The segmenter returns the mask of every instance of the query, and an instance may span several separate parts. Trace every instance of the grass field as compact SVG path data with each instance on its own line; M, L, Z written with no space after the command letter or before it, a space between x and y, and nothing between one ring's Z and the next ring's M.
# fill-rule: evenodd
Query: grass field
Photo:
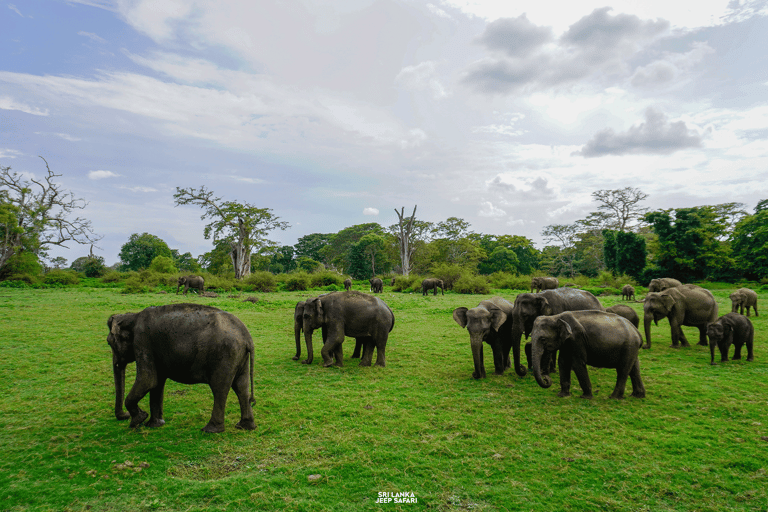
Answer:
M755 362L731 361L710 367L708 347L671 349L668 321L653 327L653 349L641 353L641 371L647 392L647 399L608 400L615 382L615 370L589 368L596 398L583 401L574 375L574 397L558 398L557 374L551 389L541 389L530 375L520 379L513 372L474 381L468 334L451 319L454 307L472 307L489 296L448 294L435 297L387 292L381 296L395 312L396 323L387 346L387 368L361 368L349 358L343 368L321 368L317 355L311 367L295 362L292 321L295 302L320 292L263 293L256 304L237 299L155 294L124 295L113 289L74 289L0 290L0 510L22 511L99 510L282 510L313 511L392 510L713 511L768 510L768 292L758 295L763 314L756 319ZM212 435L200 432L210 416L212 399L208 386L167 383L164 428L131 430L113 417L113 384L106 321L109 315L185 300L212 305L236 314L250 330L256 346L256 431L235 430L240 413L234 392L228 399L225 433ZM376 503L383 492L412 492L418 503ZM713 290L723 315L731 310L727 287ZM606 307L619 302L619 296L600 297ZM695 343L699 331L685 327L687 338ZM486 367L493 369L490 348L485 347ZM129 388L135 377L131 365L125 379ZM343 350L348 358L355 344L348 340ZM501 290L496 294L512 300L515 295ZM631 303L641 316L643 304Z

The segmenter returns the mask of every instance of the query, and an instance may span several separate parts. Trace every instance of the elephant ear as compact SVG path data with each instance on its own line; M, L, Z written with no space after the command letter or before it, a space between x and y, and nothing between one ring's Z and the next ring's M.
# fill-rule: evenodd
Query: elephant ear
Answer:
M561 347L564 344L569 340L572 340L574 336L573 331L571 325L562 318L559 318L557 322L557 328L558 336L557 338Z
M676 301L675 300L671 295L665 294L661 294L660 296L662 304L663 304L667 312L671 311Z
M300 301L296 303L295 312L295 316L301 316L303 315L303 311L306 303L305 301Z
M552 313L552 309L548 301L545 297L541 296L537 296L535 300L536 300L536 307L538 311L541 315L550 316Z
M467 324L467 313L468 309L465 307L458 307L453 312L453 318L456 322L458 324L463 328L465 328Z
M493 330L498 332L501 326L505 323L507 319L507 315L503 311L499 309L495 309L492 313L491 326Z
M316 312L317 316L318 319L323 320L324 320L324 310L322 304L322 300L318 299L314 301L314 308Z

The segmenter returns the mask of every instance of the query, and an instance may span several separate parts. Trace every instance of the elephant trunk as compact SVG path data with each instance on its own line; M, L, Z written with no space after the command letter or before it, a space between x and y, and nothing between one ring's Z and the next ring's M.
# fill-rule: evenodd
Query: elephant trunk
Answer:
M295 321L294 327L295 341L296 349L296 353L293 359L298 360L301 354L301 339L302 325L300 321Z
M519 329L513 329L511 335L512 339L513 361L515 371L518 376L523 377L527 374L527 368L520 363L520 356L521 358L520 349L522 333Z
M653 318L653 314L646 310L644 314L644 329L646 341L646 345L642 347L644 348L651 349L651 322Z
M714 340L710 340L709 343L711 358L710 364L713 365L716 363L714 361L715 357L715 349L717 344Z
M125 370L126 366L119 363L113 359L113 369L115 389L115 409L114 407L115 417L119 420L129 419L130 415L123 408L125 389Z
M483 349L483 332L476 333L470 332L470 343L473 357L474 367L473 377L476 379L487 377L484 366Z
M305 318L303 323L303 327L306 346L307 354L307 358L303 362L307 364L311 364L313 360L313 346L312 341L313 329L312 324L310 319Z
M534 376L538 384L543 388L549 388L552 384L552 379L548 376L549 368L549 358L547 358L547 366L546 371L542 373L541 363L545 352L545 350L541 344L534 341L532 345L532 356L531 354L533 364Z

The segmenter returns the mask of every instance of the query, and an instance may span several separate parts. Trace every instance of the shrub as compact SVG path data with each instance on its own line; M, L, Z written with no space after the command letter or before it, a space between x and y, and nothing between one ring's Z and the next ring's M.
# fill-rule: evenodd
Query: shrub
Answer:
M139 275L133 275L126 280L125 286L120 293L127 294L144 293L148 293L150 288L144 283Z
M309 288L310 280L309 275L303 272L297 272L299 273L288 274L285 282L285 286L286 290L291 291L304 291Z
M269 272L265 271L258 271L252 273L242 280L243 286L242 285L243 290L249 291L272 292L276 291L277 285L275 276Z
M222 275L216 275L208 273L201 274L205 281L205 290L224 290L229 291L233 289L243 289L246 285L243 281L239 281L234 278L234 273L226 273ZM177 284L177 281L174 285L174 288Z
M36 255L29 251L22 251L16 253L10 257L0 272L0 280L15 280L19 280L17 276L31 276L29 277L39 276L42 272L42 268Z
M56 269L58 270L51 270L43 276L43 282L46 284L65 285L75 285L79 283L79 278L76 272Z
M531 279L530 276L520 276L505 272L495 272L489 276L489 280L492 287L498 289L521 290L529 291Z
M395 276L395 283L393 286L392 290L400 292L411 292L420 291L420 286L423 279L421 276L415 275L411 275L407 276Z
M464 274L456 280L453 287L454 291L464 294L488 294L490 291L490 285L485 277L477 275Z
M469 270L459 265L444 263L433 265L431 271L434 277L443 280L447 289L452 290L455 283L463 274L472 274L471 270Z
M332 285L338 286L343 289L343 285L344 277L337 273L328 271L312 274L309 276L311 285L312 288L325 287Z
M121 281L126 277L126 275L113 270L106 273L101 279L102 283L113 283Z
M154 258L149 266L149 270L155 272L165 274L174 274L178 272L177 268L175 266L171 257L159 255Z
M28 274L14 274L9 276L4 280L0 282L0 287L15 288L26 288L33 287L39 284L39 279L35 276Z

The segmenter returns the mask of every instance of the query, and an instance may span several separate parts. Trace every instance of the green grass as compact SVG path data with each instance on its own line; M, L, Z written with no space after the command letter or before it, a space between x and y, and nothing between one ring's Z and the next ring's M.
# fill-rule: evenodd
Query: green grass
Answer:
M310 367L291 360L294 353L292 321L295 302L318 292L244 293L236 298L150 294L124 295L117 288L0 289L0 510L111 510L294 510L298 511L413 510L697 511L764 510L768 509L768 363L766 311L756 320L755 362L738 361L710 366L708 348L671 349L668 321L653 327L653 348L640 354L647 399L608 400L615 381L615 370L589 368L596 398L590 401L578 399L578 381L573 377L574 397L557 398L558 385L541 390L530 375L520 379L513 372L476 381L471 378L472 362L467 333L452 320L451 311L458 306L472 307L488 296L399 294L386 291L381 296L395 311L396 323L387 347L387 368L361 368L349 358L343 368ZM113 418L113 386L106 323L109 314L141 310L146 306L185 301L211 304L236 314L248 327L256 343L256 431L244 432L233 428L240 416L234 392L229 395L225 433L211 436L200 431L210 417L212 398L208 387L167 383L164 428L131 430ZM379 492L414 492L417 504L376 504ZM729 288L714 289L722 314L730 311ZM600 297L607 307L620 301L617 296ZM759 292L760 308L768 304L768 292ZM690 341L697 340L697 329L684 328ZM347 340L344 352L348 358L355 344ZM492 368L491 351L486 347L486 366ZM260 299L255 304L241 300L254 294ZM642 317L641 303L630 303ZM132 365L125 380L133 383ZM496 294L513 299L506 290Z

